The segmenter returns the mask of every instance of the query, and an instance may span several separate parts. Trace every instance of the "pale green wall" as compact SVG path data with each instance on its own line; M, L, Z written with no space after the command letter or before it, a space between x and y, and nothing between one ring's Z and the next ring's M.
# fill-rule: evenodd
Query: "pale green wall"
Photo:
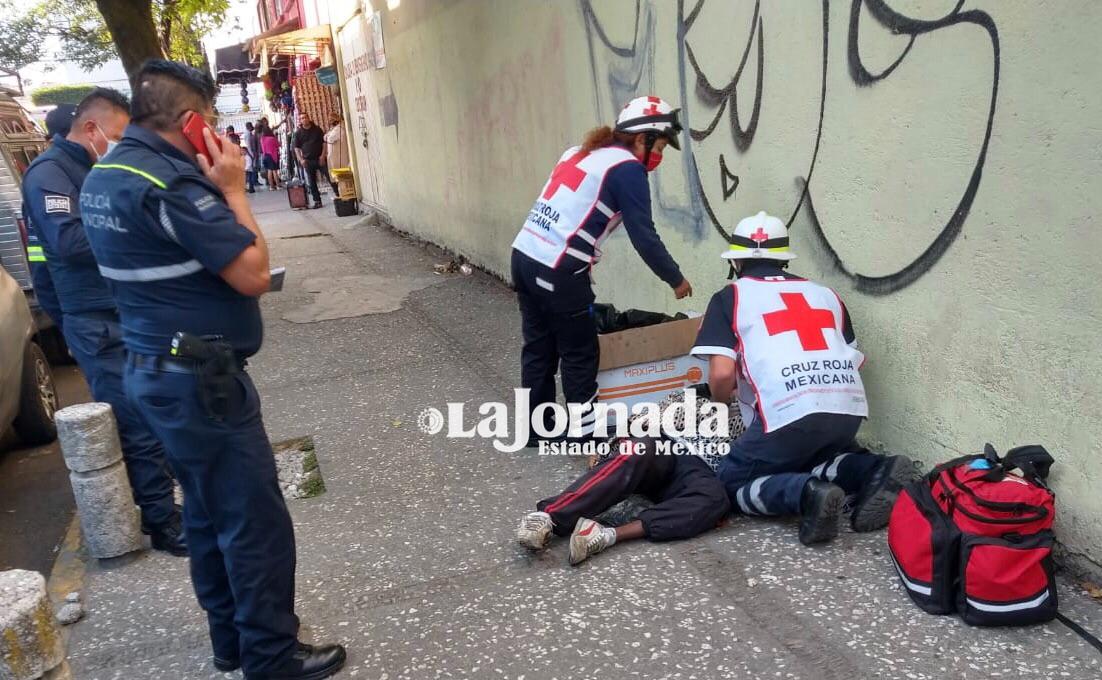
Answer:
M950 24L918 36L898 67L884 79L859 87L850 53L852 1L762 0L760 14L763 53L760 113L750 143L739 149L726 111L712 134L681 154L671 152L652 182L659 230L698 293L682 304L643 267L622 232L611 240L596 274L599 298L620 305L666 310L703 310L709 294L723 284L727 270L716 258L726 244L702 209L706 197L724 228L763 208L787 219L794 213L814 157L810 194L826 239L817 236L806 202L792 224L798 271L836 287L852 310L869 363L865 372L873 412L866 433L887 447L931 462L993 442L998 446L1043 442L1057 458L1053 481L1059 494L1061 538L1074 551L1102 564L1102 496L1100 489L1102 299L1095 266L1102 257L1102 239L1093 215L1102 205L1099 186L1102 152L1102 79L1095 31L1102 28L1102 4L1094 1L969 0L963 13L940 22L957 1L888 0L899 15L895 34L869 13L881 0L859 0L857 51L868 72L879 73L892 64L909 44L909 19ZM395 94L400 121L380 131L380 199L397 227L456 250L497 273L506 273L510 243L559 153L594 125L609 121L629 95L655 92L683 107L690 126L705 129L717 110L702 99L689 58L691 52L708 83L721 90L734 78L749 39L754 1L706 0L681 41L675 0L602 0L589 18L585 2L518 0L406 0L392 13L384 9L387 68L373 74L379 95ZM735 89L742 128L749 126L756 96L759 40L755 37ZM882 278L912 265L930 245L945 252L936 262L914 264L912 277L860 284L841 269ZM938 236L959 208L977 166L983 173L956 238ZM998 38L999 70L989 149L980 160L995 85L993 36L981 23L987 16ZM725 202L718 162L721 153L740 185Z

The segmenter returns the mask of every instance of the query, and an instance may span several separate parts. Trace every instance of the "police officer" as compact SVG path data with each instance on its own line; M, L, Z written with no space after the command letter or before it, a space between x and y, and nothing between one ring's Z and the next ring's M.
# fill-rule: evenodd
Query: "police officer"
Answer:
M58 300L54 284L46 264L46 254L35 230L27 228L27 253L33 286L36 300L60 331L63 327L63 318L60 304ZM71 104L60 104L47 114L45 121L47 132L46 138L49 143L55 137L66 137L70 131L76 106ZM23 205L22 214L27 215L27 206Z
M591 434L596 424L591 406L597 395L598 340L591 308L594 298L589 271L601 256L601 244L623 223L632 244L651 270L672 288L677 299L691 295L692 288L660 239L653 222L647 174L658 167L667 144L679 150L679 113L658 97L646 96L633 99L620 113L614 128L603 126L588 133L582 145L570 148L562 155L512 245L512 277L521 312L524 343L522 350L522 386L529 389L532 408L555 401L555 371L560 370L566 402L584 405L581 419L570 428L584 436ZM548 432L556 426L548 416L541 424Z
M63 316L62 330L67 344L87 381L94 399L111 405L116 418L125 462L135 499L141 509L143 531L151 535L153 548L184 557L187 553L179 512L173 501L173 483L163 447L125 397L122 379L126 356L115 303L90 248L81 221L79 190L94 161L104 155L129 121L129 105L124 96L112 89L97 88L81 101L74 113L67 136L55 136L51 146L34 160L23 177L22 194L30 231L38 237Z
M243 367L261 345L262 327L258 298L270 285L268 247L246 200L241 149L205 130L211 162L199 155L181 129L191 113L212 121L215 87L208 74L175 62L152 59L136 73L131 123L116 149L92 169L81 192L84 224L103 275L110 280L123 322L124 340L130 353L125 379L129 396L164 444L185 493L184 520L188 536L193 584L200 604L206 609L216 668L224 672L243 667L248 680L328 677L343 665L346 651L338 645L312 646L297 642L299 622L294 612L295 545L291 520L279 488L273 453L262 422L258 393Z
M793 258L785 224L779 219L762 212L738 222L725 258L731 261L736 280L712 296L691 353L709 359L709 386L714 400L727 404L736 393L747 430L733 441L729 452L716 469L735 509L747 515L800 515L799 539L804 545L828 541L837 534L839 517L847 494L856 498L850 520L855 531L871 531L884 527L901 485L914 475L914 465L904 456L886 457L869 452L855 443L855 436L869 410L859 370L864 361L846 308L835 291L784 271Z

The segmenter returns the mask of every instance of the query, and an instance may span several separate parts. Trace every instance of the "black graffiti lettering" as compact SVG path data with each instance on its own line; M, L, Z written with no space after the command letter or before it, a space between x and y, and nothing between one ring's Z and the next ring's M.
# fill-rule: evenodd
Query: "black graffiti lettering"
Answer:
M817 129L806 172L795 180L798 197L786 222L790 229L799 214L806 216L813 245L824 253L837 272L854 283L857 290L868 295L889 295L915 282L934 266L959 236L978 192L992 132L997 101L1001 58L998 30L992 17L982 10L962 10L964 2L959 0L950 12L938 19L915 19L896 11L887 0L851 0L847 42L847 72L859 87L872 87L890 77L911 53L914 45L921 37L951 26L971 24L984 29L992 45L993 67L989 109L982 143L969 179L956 206L931 243L916 258L896 272L881 276L868 276L852 271L833 247L816 212L812 192L815 169L823 136L829 64L829 0L821 0L822 48ZM677 44L681 102L686 130L681 136L688 152L682 170L691 192L686 206L663 195L660 175L655 175L656 211L663 211L669 220L689 225L695 237L703 239L707 222L729 243L731 239L702 184L694 144L710 138L726 112L735 150L743 153L752 146L759 123L764 87L765 59L763 3L755 2L753 16L734 77L721 87L709 82L686 35L709 0L698 0L687 10L685 0L678 0ZM602 89L608 87L613 108L620 106L640 90L640 83L653 76L656 18L650 3L636 3L635 31L631 44L613 44L597 17L592 0L579 0L590 49L590 60L599 113L603 113ZM863 8L891 33L910 37L895 61L876 74L867 70L859 48L860 15ZM737 89L753 51L757 54L756 79L749 120L744 120L746 106L739 108ZM737 166L733 171L722 153L718 160L723 203L733 200L740 183ZM691 126L690 88L696 102L717 109L703 128ZM606 74L598 74L596 47L602 44L614 58Z

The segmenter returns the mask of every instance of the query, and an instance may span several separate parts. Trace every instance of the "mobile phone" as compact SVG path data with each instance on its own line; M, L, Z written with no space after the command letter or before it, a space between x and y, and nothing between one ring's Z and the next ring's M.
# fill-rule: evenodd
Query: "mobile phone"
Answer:
M286 271L284 267L278 267L270 269L270 286L269 291L273 292L282 291Z
M215 132L206 122L202 116L193 111L189 113L185 120L182 132L197 152L205 157L210 163L214 162L208 150L207 143L203 134L203 129L211 129L215 145L221 150L221 141Z

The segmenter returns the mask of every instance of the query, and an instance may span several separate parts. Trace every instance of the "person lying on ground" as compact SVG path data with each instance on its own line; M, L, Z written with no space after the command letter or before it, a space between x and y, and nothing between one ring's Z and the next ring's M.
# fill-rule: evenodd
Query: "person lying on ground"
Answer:
M651 439L621 439L613 444L620 450L587 471L560 494L538 501L536 511L525 514L516 532L517 541L531 550L542 550L547 547L552 534L570 538L569 564L576 565L617 543L644 538L656 542L691 538L715 527L730 512L730 503L723 486L703 458L690 454L675 455L660 452L656 446L659 440ZM642 494L657 504L640 512L637 519L618 527L605 526L593 519L632 494Z
M867 399L859 371L864 363L846 307L833 290L784 271L792 258L786 226L782 221L763 212L738 222L726 257L737 279L712 296L691 354L709 359L709 385L714 400L726 403L736 391L746 429L719 464L717 472L735 510L747 515L800 515L799 540L807 545L829 541L837 535L838 523L847 495L855 497L850 521L855 532L872 531L884 527L901 486L917 474L908 457L875 455L855 442L855 435L868 414Z

